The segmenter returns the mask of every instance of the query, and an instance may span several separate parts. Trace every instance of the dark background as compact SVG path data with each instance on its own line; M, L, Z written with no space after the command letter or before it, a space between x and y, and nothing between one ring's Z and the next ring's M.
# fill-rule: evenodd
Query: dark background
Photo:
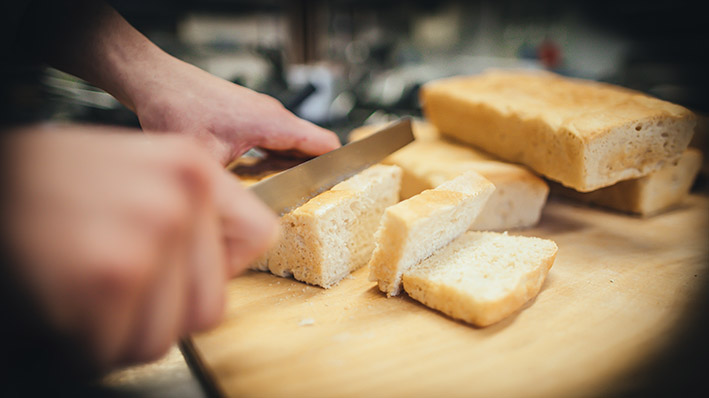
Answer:
M450 75L476 73L493 66L548 69L565 75L615 83L686 106L702 115L709 111L706 17L700 2L656 0L638 1L528 1L512 0L490 1L419 1L217 0L195 1L143 0L109 0L126 19L169 53L227 79L277 97L297 114L344 135L352 128L367 122L421 113L416 94L419 86L429 80ZM136 118L120 105L100 95L77 94L76 89L96 90L50 69L43 85L43 112L34 112L48 118L92 121L137 126ZM553 51L552 59L539 58L545 47Z

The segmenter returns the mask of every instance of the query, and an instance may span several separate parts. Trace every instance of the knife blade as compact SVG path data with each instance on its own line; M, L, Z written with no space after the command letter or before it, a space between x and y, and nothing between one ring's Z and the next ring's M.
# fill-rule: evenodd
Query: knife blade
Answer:
M351 142L337 149L314 158L257 183L249 188L278 215L282 215L303 204L313 197L385 158L385 157L406 145L414 140L411 118L407 117L392 123L375 133L357 141Z

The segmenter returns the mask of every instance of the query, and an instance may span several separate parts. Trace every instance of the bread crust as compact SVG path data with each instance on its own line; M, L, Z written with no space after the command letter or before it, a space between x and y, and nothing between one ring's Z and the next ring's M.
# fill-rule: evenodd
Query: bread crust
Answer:
M396 165L403 169L401 199L407 199L425 190L434 188L443 182L469 170L479 173L495 185L496 189L471 227L475 230L491 230L500 231L530 227L538 223L549 192L547 183L524 166L505 162L494 156L466 144L441 137L435 126L425 120L414 120L413 129L416 140L384 159L382 163ZM359 139L377 130L379 126L364 126L350 132L350 139Z
M375 235L376 246L369 262L370 280L377 282L380 290L391 296L398 295L401 287L401 274L411 266L429 256L467 230L478 215L495 188L488 180L474 172L469 171L432 189L424 191L419 194L386 209L382 217L380 225Z
M375 165L311 199L306 203L281 217L280 223L282 232L279 243L251 265L252 269L270 272L278 276L287 277L291 276L297 280L327 288L336 284L354 270L366 265L374 248L373 237L385 208L398 202L401 174L401 169L396 166Z

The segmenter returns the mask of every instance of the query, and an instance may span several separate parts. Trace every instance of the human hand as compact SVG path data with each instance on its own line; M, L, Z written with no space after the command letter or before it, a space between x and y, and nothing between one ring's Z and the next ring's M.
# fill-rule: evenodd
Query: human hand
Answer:
M319 127L294 115L273 98L219 78L167 54L146 38L104 1L81 0L69 9L59 8L60 20L51 51L44 57L55 67L83 78L112 94L121 102L136 113L144 130L151 132L176 132L196 140L218 161L226 165L253 147L311 155L319 155L339 147L339 138L332 132Z
M182 335L214 326L222 318L225 280L240 272L277 239L277 222L274 214L198 147L175 136L149 137L116 129L101 131L91 128L34 126L5 138L13 156L5 161L14 173L8 183L3 209L3 238L20 266L13 270L24 288L35 300L51 325L62 335L70 336L85 347L89 356L102 368L154 359L161 355Z
M159 61L159 76L151 80L151 84L141 84L137 94L133 94L133 105L144 130L152 132L170 131L184 133L196 139L219 161L225 165L237 158L251 148L256 147L278 151L288 150L307 155L319 155L337 148L341 144L335 134L298 117L287 110L275 99L216 77L194 66L173 59Z

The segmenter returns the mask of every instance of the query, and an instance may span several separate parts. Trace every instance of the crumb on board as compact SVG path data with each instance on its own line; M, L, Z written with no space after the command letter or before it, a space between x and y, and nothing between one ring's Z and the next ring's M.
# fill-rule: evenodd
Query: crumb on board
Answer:
M299 325L300 326L309 326L314 325L315 321L313 318L304 318L300 320Z

